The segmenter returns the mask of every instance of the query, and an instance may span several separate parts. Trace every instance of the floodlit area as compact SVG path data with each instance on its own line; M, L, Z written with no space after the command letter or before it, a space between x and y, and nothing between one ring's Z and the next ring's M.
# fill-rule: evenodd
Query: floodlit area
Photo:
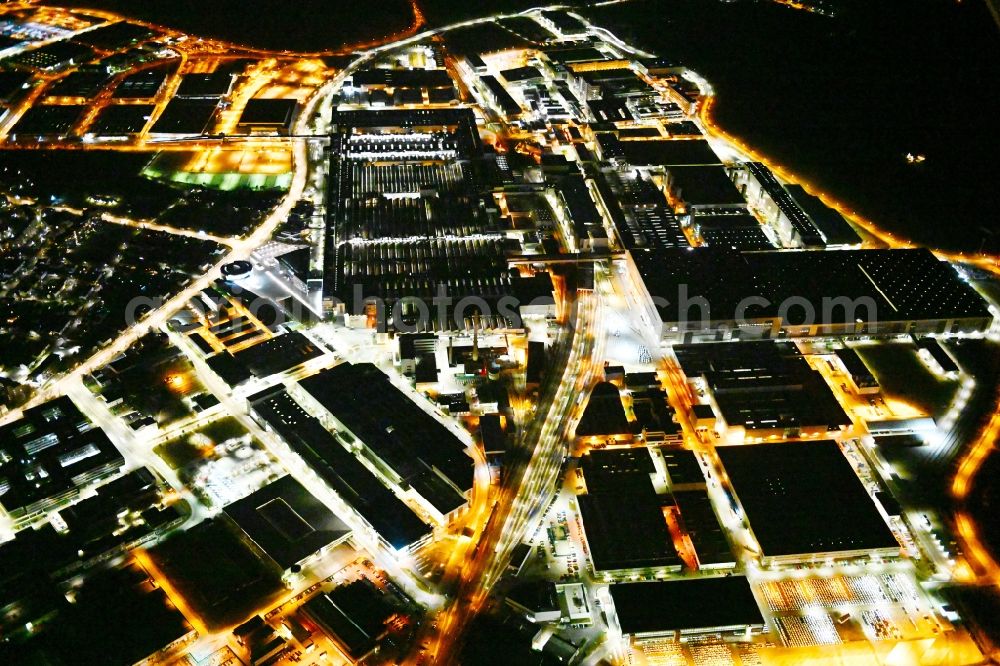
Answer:
M183 185L200 186L223 190L254 189L269 189L286 190L290 184L292 176L291 154L288 150L250 148L246 149L216 149L187 154L164 153L146 167L144 172L147 176Z

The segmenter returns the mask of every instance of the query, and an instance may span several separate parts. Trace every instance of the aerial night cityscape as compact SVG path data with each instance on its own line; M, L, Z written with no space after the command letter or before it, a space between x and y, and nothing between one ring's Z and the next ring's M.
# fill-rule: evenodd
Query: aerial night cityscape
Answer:
M1000 369L1000 130L1000 0L571 0L544 6L544 0L211 0L0 0L0 666L249 666L370 664L683 666L822 665L951 666L1000 663Z

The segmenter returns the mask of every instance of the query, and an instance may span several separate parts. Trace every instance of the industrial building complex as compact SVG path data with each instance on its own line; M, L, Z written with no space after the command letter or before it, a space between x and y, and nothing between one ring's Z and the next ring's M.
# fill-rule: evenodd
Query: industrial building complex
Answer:
M712 84L671 57L648 53L597 22L622 9L614 2L502 10L443 7L421 0L399 3L407 21L349 44L284 49L233 43L113 13L31 0L0 5L0 664L259 666L390 664L679 666L836 663L953 665L995 662L995 537L980 511L993 497L978 484L995 470L998 317L996 257L943 253L891 236L723 132L712 120ZM338 35L387 18L394 7L360 4L342 25L323 22L328 8L283 5ZM831 3L802 0L767 9L825 15ZM656 21L670 22L673 7L656 6Z

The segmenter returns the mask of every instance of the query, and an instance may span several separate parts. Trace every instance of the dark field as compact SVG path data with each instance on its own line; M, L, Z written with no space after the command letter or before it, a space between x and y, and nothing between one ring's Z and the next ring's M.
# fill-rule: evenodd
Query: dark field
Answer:
M0 189L43 201L86 209L92 207L90 196L99 194L117 202L107 210L119 215L145 220L153 220L173 226L227 236L237 236L247 233L260 223L281 198L280 193L247 190L221 191L170 185L144 177L142 171L156 153L127 153L116 151L34 151L0 150Z
M42 4L65 7L100 9L205 37L214 37L249 47L297 52L336 50L351 44L385 38L410 26L414 17L409 0L382 0L376 5L348 0L218 0L208 5L197 0L43 0ZM488 0L484 2L459 3L454 0L418 0L428 27L435 27L498 13L515 13L544 4L536 0Z
M471 26L451 31L446 34L445 41L451 51L460 55L465 55L471 53L487 53L516 48L527 48L533 45L508 31L493 23Z
M339 49L348 44L384 38L409 27L414 17L408 0L381 0L375 5L369 3L339 0L217 0L207 3L196 0L45 0L44 5L105 10L203 37L212 37L255 48L309 52Z
M509 14L552 3L536 0L487 0L480 2L459 2L455 0L417 0L427 21L430 26L439 26L498 13ZM578 4L572 0L562 3L570 6Z

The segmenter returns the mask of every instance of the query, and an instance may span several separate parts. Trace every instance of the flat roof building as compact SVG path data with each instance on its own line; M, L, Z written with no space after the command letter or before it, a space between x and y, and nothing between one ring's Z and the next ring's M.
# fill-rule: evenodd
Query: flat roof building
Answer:
M249 397L251 413L264 427L275 433L350 507L372 528L374 535L391 550L397 551L409 549L423 542L433 531L410 508L391 491L340 441L316 419L310 416L283 390L272 390Z
M0 427L0 506L16 521L26 520L54 508L64 501L76 496L83 487L119 472L125 464L124 458L105 433L82 414L69 398L64 396L27 410L20 419Z
M945 375L957 376L960 372L960 368L951 355L945 349L937 339L929 336L925 336L916 340L916 344L918 349L918 353L931 368L936 372Z
M568 212L577 246L581 250L588 251L607 246L608 242L608 236L603 224L603 219L598 209L586 180L581 174L569 174L560 178L555 189Z
M97 57L96 52L88 46L70 41L64 40L49 43L42 46L24 51L5 59L5 64L9 63L22 67L48 71L52 71L89 62Z
M344 363L301 381L300 387L308 406L312 404L320 419L337 430L349 432L362 452L392 484L398 486L403 493L410 493L438 522L447 522L468 505L469 494L473 486L474 461L464 452L466 445L448 428L424 410L389 381L388 377L374 365Z
M679 514L678 529L682 537L689 539L695 555L694 567L699 570L718 570L734 568L737 563L724 530L719 521L706 488L702 487L685 490L673 490L673 497Z
M534 623L540 623L558 621L562 616L555 582L548 581L533 581L520 584L512 588L507 594L506 601L510 606L522 614L530 621Z
M39 622L59 609L66 601L55 583L55 573L67 569L79 561L77 543L66 535L57 532L50 522L46 522L37 529L28 527L17 532L12 539L0 543L0 628L7 636L24 627L27 622Z
M480 77L487 93L489 101L500 109L505 117L510 118L516 118L523 112L522 108L501 83L493 75L486 75Z
M500 299L512 292L512 282L504 255L504 240L498 236L381 239L364 242L340 243L326 261L331 264L329 295L342 295L345 311L356 315L377 307L378 298L384 305L385 319L375 324L402 330L467 330L473 318L479 328L508 328L518 323L504 316L506 312L517 313L516 307L508 301L500 308ZM452 300L441 309L433 307L422 317L420 309L412 306L412 299L423 299L423 303L432 303L442 292ZM484 310L473 304L461 311L454 306L467 297L481 299L489 306Z
M580 469L583 475L588 493L614 492L623 488L636 486L643 487L648 485L651 476L656 470L648 449L643 447L592 450L580 459Z
M224 511L238 526L254 545L286 572L302 566L305 562L347 540L351 533L350 528L289 474L246 497L225 507Z
M218 102L217 98L185 98L175 97L167 104L150 130L150 134L166 136L179 135L197 136L207 133L217 111Z
M541 382L545 374L547 367L547 350L544 341L529 341L528 346L525 373L525 377L526 385L537 387Z
M300 332L293 331L269 338L269 339L233 354L236 360L247 367L255 377L264 378L293 369L308 361L322 356L324 352L319 346Z
M743 576L714 577L662 582L646 582L614 584L609 589L618 623L623 635L644 638L711 633L744 632L748 630L763 631L765 622L748 580Z
M666 340L687 342L829 335L887 335L933 333L981 332L987 330L993 320L986 302L947 262L941 261L927 249L847 250L832 252L735 252L729 249L704 247L693 250L666 249L655 252L631 252L629 265L637 291L635 298L660 336ZM654 305L653 298L665 299Z
M420 133L446 131L454 133L459 143L459 152L464 155L480 155L482 150L474 113L470 108L454 109L425 109L394 109L338 110L334 112L331 121L337 132L349 134L358 131L368 134L387 132L398 132L399 128L405 128Z
M603 133L598 135L598 148L603 159L640 167L718 166L723 162L705 139L686 140L672 140L668 139L633 141L622 141L612 133Z
M673 545L664 515L661 499L655 493L651 482L647 477L646 484L604 492L582 495L577 497L590 555L595 571L609 577L626 576L637 570L655 571L659 570L680 571L682 563Z
M229 94L234 86L236 75L229 67L223 67L211 73L191 73L183 75L176 93L177 98L210 98L216 101L220 98Z
M764 564L823 560L831 558L884 557L900 556L900 546L866 489L836 442L829 440L811 442L781 443L717 447L717 451L732 487L760 547Z
M234 388L250 380L255 375L245 364L228 351L222 351L207 358L206 363L211 370L222 379L225 383ZM192 337L192 340L204 340L199 333L195 333L196 337ZM208 353L212 352L213 348L205 342L207 349L202 349Z
M446 69L405 69L371 68L357 71L345 78L345 86L352 86L358 88L381 88L386 87L395 88L399 87L410 88L448 88L453 86L453 80Z
M116 99L127 99L134 100L138 99L151 100L156 96L168 77L176 70L176 62L143 70L127 76L117 86L112 96Z
M116 104L107 106L99 112L96 118L87 130L88 134L106 138L125 137L140 134L149 122L155 110L155 106L143 104Z
M541 73L536 67L528 66L524 66L501 71L500 74L503 79L510 83L518 83L544 79Z
M564 45L554 46L542 49L541 54L547 60L555 64L568 65L576 63L592 62L608 60L608 56L602 51L589 44L574 44L570 45Z
M253 98L246 103L237 125L238 131L251 134L258 133L266 133L289 134L298 108L298 102L294 99L277 99Z
M724 226L700 230L700 235L705 245L711 247L721 247L741 251L761 251L772 250L775 246L759 226L755 227Z
M646 448L592 451L580 461L588 493L577 497L585 535L594 569L609 578L628 575L638 570L651 572L660 570L680 571L681 561L674 547L664 513L664 506L670 503L669 498L657 496L650 475L655 469Z
M698 389L708 393L715 411L738 440L747 437L826 435L849 427L852 423L821 374L812 368L792 342L752 341L673 346L673 351L685 376Z
M587 101L587 105L594 118L599 122L626 122L634 120L634 116L625 100L613 98L609 99L592 99Z
M738 207L722 215L715 211L703 213L696 209L692 218L692 226L695 232L708 247L721 247L739 251L750 251L773 250L775 246L766 234L757 219L744 208Z
M511 292L511 280L505 258L505 240L493 224L482 194L481 170L474 167L483 155L475 116L469 108L412 109L335 111L332 120L328 221L326 232L323 287L324 305L330 313L344 314L351 325L379 326L384 330L462 330L468 326L466 319L481 314L475 306L468 308L463 319L454 307L446 308L445 316L423 320L409 297L433 301L443 289L456 305L469 295L486 300L492 316L478 323L489 328L507 328L514 322L503 316L498 300ZM378 316L378 303L385 304L383 317ZM388 316L399 302L398 316Z
M477 74L483 74L487 72L487 66L485 62L478 53L470 53L465 55L465 58L470 68Z
M746 202L735 185L729 177L724 167L715 165L705 166L680 166L667 169L667 187L673 200L687 212L692 213L700 209L735 209L739 212L745 212Z
M42 105L36 104L25 111L10 130L10 136L15 140L35 138L50 139L59 139L67 137L86 112L87 107L83 105Z
M628 250L641 251L691 246L674 212L668 208L665 194L652 181L637 174L627 175L604 170L595 182L622 244Z
M880 389L879 382L865 362L853 348L845 347L835 350L835 354L849 380L851 387L856 393L863 394L878 393Z
M700 464L693 450L663 446L658 449L665 464L670 489L675 492L687 489L698 488L704 489L706 485L705 477Z
M554 27L559 34L568 39L579 39L587 36L588 30L588 26L579 19L563 11L543 11L541 14L542 20L550 24Z
M380 641L388 632L388 622L397 612L382 591L366 578L361 579L335 588L331 591L317 595L302 605L305 611L338 645L353 662L357 663L372 652Z
M630 98L643 98L655 96L657 92L632 69L626 66L608 68L570 67L572 73L568 74L568 81L577 95L582 100L587 100L617 98L625 99Z
M635 417L634 431L641 435L643 441L647 444L681 439L683 435L681 427L674 419L675 411L669 406L667 393L659 388L644 388L631 391L632 401L632 411Z
M111 76L104 71L92 69L79 68L51 85L46 92L46 97L67 98L81 98L89 100L97 96L101 91L106 83L110 81Z
M781 184L769 168L758 162L747 162L739 165L731 170L731 175L741 192L762 214L775 231L783 246L793 248L823 248L827 245L822 233L801 207L792 197L786 187Z
M484 451L487 459L501 457L506 453L508 447L507 438L500 414L483 414L479 419L479 432Z
M400 371L407 376L415 373L418 367L427 356L433 357L436 351L438 343L438 336L434 333L403 333L397 336L397 353L396 360L400 367Z
M791 198L808 217L822 235L827 247L860 247L862 243L862 238L846 219L837 211L828 207L817 197L806 192L802 186L795 184L789 184L784 187Z

